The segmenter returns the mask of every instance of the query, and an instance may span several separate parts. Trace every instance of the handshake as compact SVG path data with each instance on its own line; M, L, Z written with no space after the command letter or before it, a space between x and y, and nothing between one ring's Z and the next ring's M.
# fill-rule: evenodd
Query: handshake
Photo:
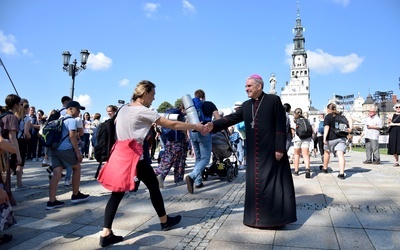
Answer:
M201 123L196 124L194 129L202 134L203 136L206 135L211 132L213 128L213 124L212 122L208 122L208 123L204 125Z

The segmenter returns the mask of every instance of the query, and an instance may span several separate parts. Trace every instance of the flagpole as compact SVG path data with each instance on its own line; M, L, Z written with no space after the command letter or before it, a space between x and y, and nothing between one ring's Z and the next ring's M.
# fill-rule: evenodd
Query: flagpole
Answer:
M17 95L19 96L19 95L11 78L2 60L1 59L0 57L0 61L1 67L2 65L4 69L14 89Z

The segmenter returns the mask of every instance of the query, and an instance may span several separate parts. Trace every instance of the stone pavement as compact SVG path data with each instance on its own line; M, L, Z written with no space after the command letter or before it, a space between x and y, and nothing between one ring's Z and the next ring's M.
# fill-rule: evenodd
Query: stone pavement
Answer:
M151 204L147 190L142 183L137 193L127 193L119 208L113 227L115 234L124 236L124 241L108 248L115 249L279 249L400 249L400 168L393 167L393 156L382 155L382 165L363 165L364 153L353 152L346 155L347 167L345 180L337 179L338 165L337 158L331 158L332 173L326 174L318 172L319 158L312 158L312 179L304 179L304 167L300 167L300 176L294 176L296 195L298 221L279 230L261 230L247 227L242 224L245 184L245 171L240 171L238 176L230 183L225 178L209 177L202 189L195 189L195 194L188 194L186 185L175 186L172 175L168 175L162 192L168 214L181 214L183 218L179 225L170 231L161 231L158 218ZM14 239L8 244L0 245L0 249L99 249L99 234L102 229L104 210L110 194L93 177L97 167L97 162L85 160L82 165L82 176L81 191L91 195L90 201L78 204L70 203L71 187L63 187L63 181L59 185L58 199L67 203L64 207L52 210L44 210L48 199L48 175L39 162L27 162L24 177L24 184L29 185L30 189L13 192L19 204L14 208L18 224L2 233L13 233ZM193 168L193 159L188 159L188 173Z

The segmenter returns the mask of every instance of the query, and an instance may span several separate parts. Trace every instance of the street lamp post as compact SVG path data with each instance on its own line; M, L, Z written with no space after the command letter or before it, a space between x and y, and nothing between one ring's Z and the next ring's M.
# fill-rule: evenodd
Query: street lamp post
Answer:
M380 101L380 107L383 114L381 115L383 119L382 118L383 124L383 126L386 126L387 122L386 115L386 101L391 98L391 96L393 93L393 91L385 91L387 92L376 91L374 95L375 101L379 103ZM380 111L379 109L378 111ZM378 114L379 116L379 113Z
M69 51L65 51L62 53L63 59L63 69L64 71L69 73L69 74L72 78L72 83L70 95L71 99L73 100L74 93L75 77L75 76L79 74L79 72L85 69L86 69L86 64L90 53L87 49L82 49L80 53L81 57L81 65L77 67L77 61L75 58L71 65L69 64L71 56L71 54Z

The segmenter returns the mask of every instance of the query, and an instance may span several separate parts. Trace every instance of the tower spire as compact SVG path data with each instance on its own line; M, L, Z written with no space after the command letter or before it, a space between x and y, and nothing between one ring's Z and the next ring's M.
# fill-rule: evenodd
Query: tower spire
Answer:
M299 0L297 0L297 18L300 18L300 11Z
M299 0L297 0L297 9L296 24L293 30L294 36L293 41L292 64L290 68L290 83L282 89L281 95L281 99L283 103L289 103L293 106L301 108L305 112L310 111L311 104L310 93L310 82L309 69L307 65L307 53L305 49L305 37L302 35L305 30L302 25L300 15L300 7Z

